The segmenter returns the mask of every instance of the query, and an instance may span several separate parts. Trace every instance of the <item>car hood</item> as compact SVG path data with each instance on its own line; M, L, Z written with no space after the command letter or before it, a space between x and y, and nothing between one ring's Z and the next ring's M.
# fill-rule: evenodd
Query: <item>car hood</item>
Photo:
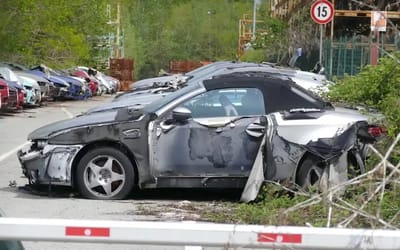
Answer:
M36 81L31 78L23 76L19 76L19 78L20 78L23 85L23 86L32 87L33 89L40 90L40 86L39 85Z
M335 109L326 111L326 116L330 117L332 120L333 122L335 119L339 119L344 122L367 121L368 121L368 117L360 113L359 111L352 109L341 107L335 107Z
M385 116L381 113L379 111L363 107L356 107L352 108L346 107L335 107L335 111L339 112L343 114L344 113L350 116L362 118L368 121L368 123L373 124L380 124L385 118Z
M70 85L64 80L58 77L52 75L48 75L41 71L37 70L32 70L28 73L34 74L38 76L43 77L46 79L47 79L57 85L63 87L69 87Z
M35 130L28 135L28 140L48 139L59 132L60 132L78 127L84 126L88 126L96 124L100 124L111 123L115 121L115 117L117 112L116 110L113 111L97 113L79 116L69 119L58 121L39 128Z
M23 71L16 71L17 75L21 76L25 76L33 79L38 82L50 83L49 82L46 78L45 78L38 75L35 75L35 74Z
M8 86L21 90L24 90L23 86L20 85L16 82L5 80L3 80L7 82Z

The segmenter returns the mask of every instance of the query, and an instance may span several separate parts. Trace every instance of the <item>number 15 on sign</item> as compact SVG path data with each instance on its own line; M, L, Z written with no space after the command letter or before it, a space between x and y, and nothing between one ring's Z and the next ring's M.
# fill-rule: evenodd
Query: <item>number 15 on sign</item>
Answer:
M319 63L323 64L322 59L322 39L323 29L322 25L325 24L329 23L332 19L334 14L334 8L331 2L330 2L326 0L317 0L312 4L311 9L311 16L314 22L321 25L320 26L320 44L319 59Z
M332 20L334 12L334 8L331 2L330 2L326 0L317 0L312 4L311 9L311 16L314 21L318 24L324 24L328 23Z

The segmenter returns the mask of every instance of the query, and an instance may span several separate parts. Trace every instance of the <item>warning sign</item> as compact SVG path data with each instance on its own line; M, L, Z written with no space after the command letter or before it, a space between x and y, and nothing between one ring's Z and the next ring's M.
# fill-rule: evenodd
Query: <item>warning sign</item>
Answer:
M371 14L371 31L385 32L386 31L387 21L387 12L383 11L372 11Z

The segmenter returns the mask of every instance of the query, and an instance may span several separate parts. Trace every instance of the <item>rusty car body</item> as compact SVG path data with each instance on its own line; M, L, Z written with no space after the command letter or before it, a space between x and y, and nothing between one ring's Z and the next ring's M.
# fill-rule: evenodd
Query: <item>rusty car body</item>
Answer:
M368 132L370 125L366 117L353 110L338 109L296 84L286 75L267 72L245 71L216 75L211 78L190 84L164 96L154 93L159 97L144 105L133 105L83 114L74 118L54 123L35 130L27 137L31 144L17 153L24 175L34 184L74 186L85 198L102 199L124 199L136 185L141 189L150 188L244 188L256 180L249 177L255 169L262 171L255 173L258 180L289 181L294 184L305 187L317 184L328 171L337 171L340 180L347 177L348 166L353 165L364 171L365 145L375 140ZM252 195L245 195L244 201L254 199Z

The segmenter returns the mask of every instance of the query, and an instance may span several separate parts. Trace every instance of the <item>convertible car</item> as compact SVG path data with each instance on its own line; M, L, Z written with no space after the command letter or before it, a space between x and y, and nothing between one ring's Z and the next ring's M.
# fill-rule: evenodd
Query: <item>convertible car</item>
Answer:
M350 166L364 172L365 144L374 142L375 138L368 131L377 129L368 123L367 118L352 110L336 108L295 83L286 75L267 72L257 72L245 71L215 75L211 78L190 84L164 96L160 96L147 104L130 106L88 113L39 128L28 135L31 144L17 153L25 176L29 179L29 184L64 185L75 187L83 197L95 199L124 199L136 186L143 188L242 188L246 190L254 184L269 180L278 181L285 180L297 186L306 188L312 185L319 185L326 177L337 176L336 181L345 181ZM247 195L244 200L255 198Z

